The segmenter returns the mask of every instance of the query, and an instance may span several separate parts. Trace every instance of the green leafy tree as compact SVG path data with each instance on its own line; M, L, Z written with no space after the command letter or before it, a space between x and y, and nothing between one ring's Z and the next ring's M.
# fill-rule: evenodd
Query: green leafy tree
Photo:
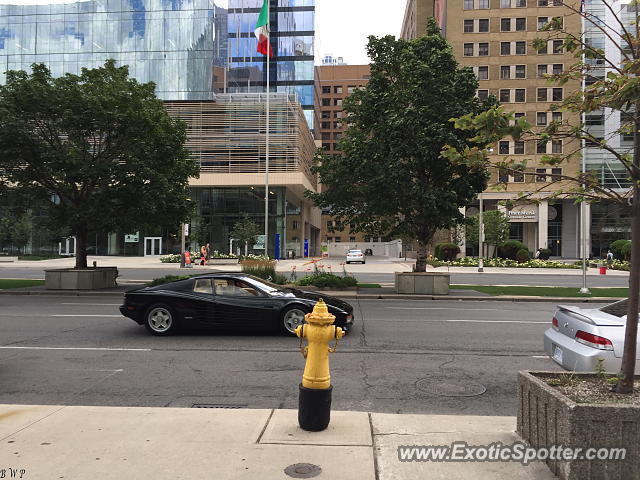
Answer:
M76 268L86 268L87 234L92 231L133 231L139 226L172 226L184 220L191 211L188 188L188 178L198 176L198 166L185 149L186 129L184 122L169 117L162 102L155 97L153 83L141 84L128 76L128 67L117 67L112 59L99 68L82 70L80 75L67 74L55 79L45 65L33 64L31 74L24 71L8 71L5 85L0 87L0 177L11 187L44 204L49 222L56 229L67 227L76 238Z
M620 185L604 184L596 171L589 171L575 175L553 175L521 197L529 197L543 191L548 198L573 198L578 202L597 202L605 199L615 204L630 217L632 234L631 263L627 317L621 377L614 389L619 393L632 393L634 384L640 291L640 93L640 29L637 1L626 4L602 1L607 17L593 15L579 2L563 2L570 15L578 16L589 29L602 35L608 44L607 50L598 47L580 32L567 30L561 17L551 18L540 37L533 42L534 49L544 47L549 40L560 40L564 49L579 59L562 72L548 76L549 83L567 87L570 82L583 82L584 88L578 87L557 104L551 106L551 110L563 110L574 114L575 121L554 121L543 128L535 128L522 118L516 120L512 114L501 107L495 107L479 114L469 114L455 119L456 126L465 131L475 131L479 147L447 149L442 153L454 162L463 162L473 169L494 168L527 176L536 175L526 168L530 160L516 161L507 156L497 161L489 161L489 151L498 141L505 137L537 144L561 139L567 147L562 154L544 155L535 162L543 166L561 166L569 161L579 159L582 142L599 147L619 174ZM582 115L606 110L608 119L621 118L620 128L609 131L604 138L579 120ZM620 148L618 141L621 135L633 136L633 148Z
M199 251L200 247L209 243L209 225L205 222L204 218L200 218L198 225L194 232L192 232L192 237L196 244L196 250Z
M475 96L477 81L470 68L459 68L451 48L443 37L435 21L430 18L425 36L409 41L388 36L380 38L370 37L367 49L371 61L371 77L366 88L356 90L344 103L347 127L340 144L341 156L320 156L316 168L323 185L323 193L306 193L318 206L329 209L341 224L354 224L352 231L382 231L391 236L414 239L417 244L416 271L426 271L427 245L438 229L448 229L463 221L459 208L471 202L486 186L486 172L470 170L464 163L454 163L439 155L445 144L463 148L475 134L455 129L448 120L452 117L483 111L483 105Z
M495 258L497 256L498 246L505 242L509 237L510 226L508 217L501 210L490 210L483 213L484 235L484 241L489 245L494 247L493 252ZM465 230L466 236L466 242L473 245L478 245L479 241L479 214L468 218Z
M32 229L33 231L31 216L27 213L22 214L22 215L14 217L11 227L11 235L13 243L17 246L24 256L24 249L31 239Z
M257 236L261 234L261 228L245 214L242 219L235 223L230 234L232 238L236 239L243 245L245 245L245 254L247 244L254 245Z
M12 242L12 222L10 218L6 216L2 216L0 219L0 244L6 246Z

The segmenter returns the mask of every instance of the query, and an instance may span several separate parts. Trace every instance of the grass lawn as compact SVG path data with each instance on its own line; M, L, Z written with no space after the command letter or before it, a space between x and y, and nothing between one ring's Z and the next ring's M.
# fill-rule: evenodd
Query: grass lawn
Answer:
M524 286L495 286L473 285L451 285L450 289L472 290L493 295L524 296L574 297L628 297L628 287L594 288L590 288L590 294L580 294L579 288L563 287L546 287Z
M0 279L0 289L6 289L26 287L37 286L44 284L44 280L20 279Z

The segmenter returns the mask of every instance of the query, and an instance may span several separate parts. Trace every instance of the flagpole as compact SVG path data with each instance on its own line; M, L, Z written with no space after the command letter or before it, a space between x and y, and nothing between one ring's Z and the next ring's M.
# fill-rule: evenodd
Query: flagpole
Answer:
M270 124L270 54L271 50L270 41L270 34L268 40L266 56L266 128L265 163L265 224L264 233L265 237L264 241L265 255L268 255L268 249L269 243L268 239L269 203L269 146ZM270 0L266 0L267 6L267 27L269 30L270 20Z

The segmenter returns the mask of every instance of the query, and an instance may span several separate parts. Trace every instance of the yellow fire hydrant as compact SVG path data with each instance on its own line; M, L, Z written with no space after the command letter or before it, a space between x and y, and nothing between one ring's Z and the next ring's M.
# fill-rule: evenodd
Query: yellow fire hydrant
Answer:
M313 312L304 316L307 323L297 327L295 331L301 342L303 338L307 339L308 345L301 350L306 362L302 380L300 387L298 420L301 428L310 431L322 431L329 425L330 417L332 386L330 382L329 353L335 352L335 346L330 348L329 343L334 340L336 342L343 337L344 333L342 329L333 325L336 317L329 313L326 304L321 298L314 307Z

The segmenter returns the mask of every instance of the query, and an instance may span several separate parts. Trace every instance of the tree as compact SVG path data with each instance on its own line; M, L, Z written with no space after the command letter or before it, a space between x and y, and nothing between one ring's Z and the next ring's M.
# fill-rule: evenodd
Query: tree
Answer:
M67 74L55 79L45 65L33 64L31 75L23 71L8 71L6 85L0 87L0 178L9 186L44 204L49 224L56 229L67 227L76 238L76 268L86 268L87 235L91 231L130 231L143 226L174 225L184 220L191 211L188 189L188 178L198 176L198 167L185 148L186 128L184 123L169 116L160 100L155 97L153 83L141 84L128 76L128 66L116 67L115 61L110 60L98 69L83 69L80 75Z
M306 193L319 207L328 208L341 224L354 224L354 231L381 230L390 235L414 239L418 243L416 271L426 271L427 245L437 230L450 228L464 220L459 208L470 203L486 186L485 172L471 170L462 163L455 164L439 154L445 144L464 148L474 133L457 130L447 121L452 117L482 111L483 106L475 96L477 81L470 68L459 68L451 48L441 34L435 19L428 20L426 36L408 41L389 36L378 38L370 36L367 48L371 62L371 77L366 88L357 90L344 101L347 128L340 143L341 156L322 156L315 170L320 176L324 191L318 194Z
M504 137L540 144L556 140L571 140L575 147L560 154L544 155L536 162L543 166L558 166L580 157L582 143L597 148L615 164L622 184L613 186L603 182L595 170L573 175L555 175L522 197L527 199L540 192L548 192L548 198L574 198L576 202L608 200L617 204L619 208L629 213L632 233L631 267L629 279L629 295L621 378L614 389L619 393L632 393L635 370L640 288L640 97L638 93L640 88L640 28L637 2L625 4L603 0L606 17L593 15L583 2L563 3L569 14L580 16L590 35L566 30L562 17L555 17L544 27L542 37L534 41L534 48L544 47L550 39L560 40L564 49L573 53L578 60L563 71L548 76L550 82L565 86L569 81L581 81L586 86L577 89L552 108L582 115L600 111L609 120L621 118L619 128L611 128L603 139L599 133L580 121L570 122L555 121L543 128L534 128L522 118L516 120L512 114L501 107L495 107L479 114L470 114L456 119L455 124L463 130L479 132L475 139L481 146L461 149L449 148L442 153L454 162L461 161L473 169L494 168L531 176L537 173L526 170L529 160L516 161L506 157L496 162L489 161L489 149ZM632 148L620 148L618 140L621 135L633 136ZM593 39L596 35L602 38L607 48L600 48Z
M250 219L246 213L241 220L235 223L230 234L232 238L237 239L240 243L245 245L245 255L247 252L247 244L254 244L257 236L261 234L261 230L259 226Z
M209 241L209 226L206 222L204 218L201 217L195 231L192 232L191 237L196 244L196 250L199 251L201 245L206 245Z
M483 213L484 235L486 244L494 246L494 257L497 256L498 247L509 238L510 225L508 217L501 210L490 210ZM478 245L479 241L479 215L475 215L467 219L465 230L466 235L465 239L468 244Z
M32 217L27 213L12 218L11 233L12 241L18 248L24 256L24 249L31 239L32 229Z

